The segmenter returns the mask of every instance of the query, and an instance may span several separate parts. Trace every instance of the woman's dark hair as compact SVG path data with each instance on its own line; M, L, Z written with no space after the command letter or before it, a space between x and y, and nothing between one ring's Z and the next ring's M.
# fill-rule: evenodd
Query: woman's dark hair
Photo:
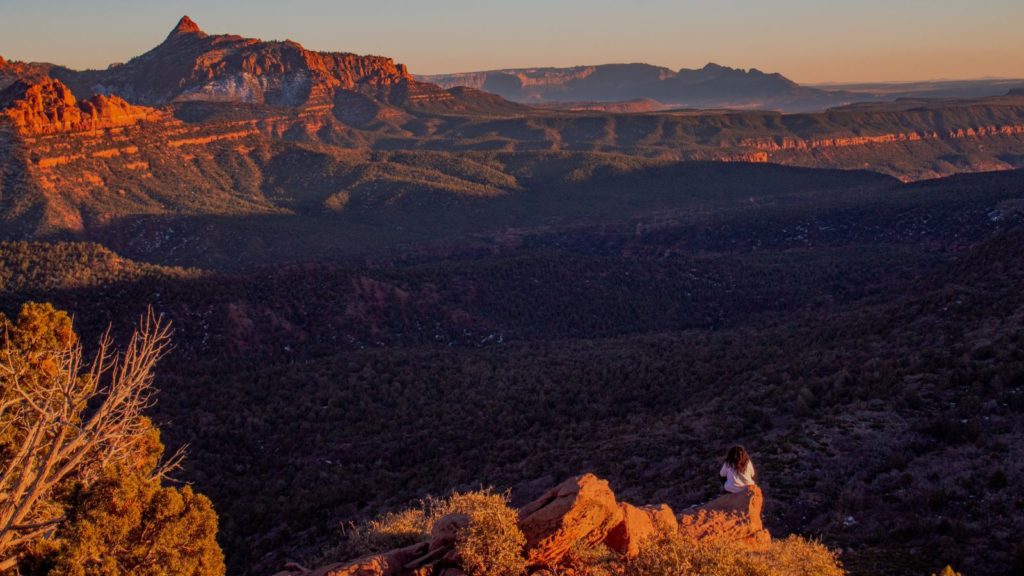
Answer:
M726 463L735 471L741 474L745 472L747 465L750 461L747 451L741 446L736 445L729 449L726 458Z

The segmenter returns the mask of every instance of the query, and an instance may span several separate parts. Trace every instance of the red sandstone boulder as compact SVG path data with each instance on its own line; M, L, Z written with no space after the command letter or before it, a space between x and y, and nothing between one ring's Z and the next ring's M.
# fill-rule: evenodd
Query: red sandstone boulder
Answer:
M604 542L610 549L628 557L635 557L639 552L640 547L645 541L663 534L674 533L678 528L678 522L672 510L666 505L637 507L627 503L622 503L623 521L611 530Z
M770 542L770 534L764 529L761 516L763 504L763 495L759 487L751 486L742 492L734 494L726 494L700 507L685 511L679 517L679 530L696 539L723 537L747 542L754 545L764 544Z
M610 531L623 521L623 512L607 482L591 474L587 474L565 481L519 511L519 526L525 535L528 561L531 565L555 565L572 548L578 544L595 545L604 541Z

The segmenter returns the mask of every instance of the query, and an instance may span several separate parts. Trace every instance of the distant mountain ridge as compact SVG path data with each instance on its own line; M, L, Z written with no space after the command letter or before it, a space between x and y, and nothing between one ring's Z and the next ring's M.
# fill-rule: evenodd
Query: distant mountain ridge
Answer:
M136 235L127 223L142 217L281 216L419 221L428 207L453 215L452 205L484 204L500 197L600 181L611 171L633 169L640 164L691 161L774 163L815 168L869 169L908 181L962 172L1023 167L1024 97L1004 96L973 100L923 100L862 104L807 114L727 110L660 112L661 101L639 99L592 105L581 102L545 109L522 105L472 87L445 88L418 80L388 57L309 51L296 43L207 34L185 16L155 48L127 62L104 70L76 71L52 64L0 61L0 238L87 237L108 229ZM638 85L686 89L691 96L709 98L727 85L768 101L772 94L808 95L807 91L781 76L712 66L686 74L641 64L568 71L547 70L516 81L545 90L587 88L568 95L579 101L604 94L623 98Z
M818 109L852 101L849 94L802 86L778 73L766 73L756 69L744 70L710 63L700 69L683 69L676 71L669 68L639 63L559 68L525 68L451 74L419 76L423 80L448 88L464 86L495 93L513 101L530 103L575 102L620 102L645 99L652 99L668 106L703 108L733 107L778 109L788 111Z

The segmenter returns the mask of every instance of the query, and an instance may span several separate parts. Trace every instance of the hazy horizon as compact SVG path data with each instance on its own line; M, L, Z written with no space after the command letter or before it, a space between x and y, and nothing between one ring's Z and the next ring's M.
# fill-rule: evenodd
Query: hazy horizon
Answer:
M12 60L51 62L75 68L100 68L129 59L157 45L182 15L187 14L210 34L233 34L270 40L292 39L311 49L385 55L409 66L411 73L424 75L515 68L537 68L639 62L672 68L699 68L710 62L732 67L777 72L804 84L835 84L1024 78L1024 43L1014 25L1024 19L1024 2L993 0L982 11L966 2L905 0L901 2L870 0L851 6L822 5L804 0L784 0L769 6L750 0L729 0L710 6L664 0L639 0L629 4L601 0L546 2L526 0L513 4L486 1L444 0L421 5L408 0L381 1L374 4L320 0L284 3L261 0L253 2L127 2L123 0L97 0L87 4L55 0L40 0L29 5L0 0L5 17L0 24L0 56Z

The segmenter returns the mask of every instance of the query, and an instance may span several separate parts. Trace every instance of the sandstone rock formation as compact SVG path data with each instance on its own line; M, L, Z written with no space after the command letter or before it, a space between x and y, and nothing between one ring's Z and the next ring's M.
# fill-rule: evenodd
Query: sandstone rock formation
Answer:
M519 524L526 537L529 563L533 565L553 565L577 544L595 545L604 541L610 531L623 522L623 514L607 482L591 474L588 474L565 481L519 511Z
M58 80L47 78L34 83L18 80L0 93L0 114L18 133L31 135L94 130L132 125L141 121L162 119L167 115L155 109L132 105L117 96L97 95L85 101L79 102L68 88Z
M590 473L567 480L546 492L542 496L519 510L519 526L526 537L525 554L532 574L545 574L556 568L573 548L604 546L626 557L636 556L644 542L659 535L682 530L695 538L735 538L753 544L768 543L770 536L761 523L762 493L756 487L744 493L724 496L698 508L685 512L679 520L667 505L639 507L617 501L607 482ZM466 576L459 566L455 546L459 531L468 525L468 518L454 513L435 522L429 540L404 548L311 570L293 564L274 576Z
M756 545L770 542L770 534L765 530L762 522L763 494L759 487L753 486L740 493L723 495L700 507L684 511L679 518L679 530L697 539L722 536Z
M609 532L604 542L609 548L627 557L634 557L639 553L641 545L649 539L678 530L678 521L672 510L666 505L637 507L627 503L620 504L623 515L623 521Z
M53 67L51 65L36 63L29 63L6 60L0 57L0 91L19 80L32 81L37 81L47 76L48 70Z

